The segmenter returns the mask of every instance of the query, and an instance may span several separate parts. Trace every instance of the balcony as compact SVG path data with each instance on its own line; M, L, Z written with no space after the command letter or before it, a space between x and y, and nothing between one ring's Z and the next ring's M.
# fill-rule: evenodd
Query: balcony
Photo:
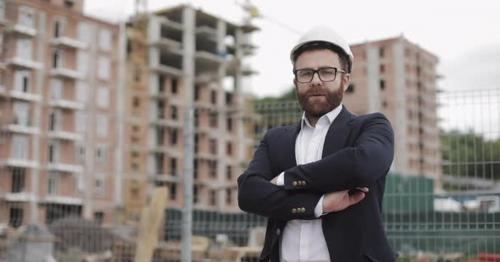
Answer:
M52 40L51 43L56 46L60 46L72 48L77 49L85 49L87 48L87 44L86 43L76 39L70 37L64 36L60 36L62 37L58 37Z
M10 157L10 158L5 159L3 163L4 166L14 167L33 168L37 168L39 167L38 162L28 159L19 159Z
M160 73L176 76L180 77L181 75L182 77L182 70L177 68L160 64L152 66L152 69Z
M0 84L0 96L5 96L7 94L6 89L6 87L2 84Z
M8 30L8 31L26 36L31 37L35 37L37 34L37 30L34 28L24 25L18 23L11 26Z
M79 133L75 132L64 131L60 130L55 130L53 131L49 131L48 136L50 138L65 140L76 141L82 141L83 139L83 135Z
M83 74L77 71L77 70L66 68L60 67L55 68L51 69L51 75L57 77L80 80L83 79Z
M83 168L81 165L69 164L57 162L47 163L46 169L50 171L64 172L69 173L81 173L83 172Z
M49 195L44 198L43 198L42 202L49 204L53 204L70 205L81 205L84 203L83 202L82 198L65 196L53 195Z
M82 102L78 102L64 99L52 99L49 103L50 106L58 108L74 110L82 110L84 109L84 105Z
M29 101L36 102L40 102L42 99L43 98L39 95L31 93L25 92L18 90L11 90L10 95L11 97L16 99Z
M10 124L5 127L4 126L4 130L9 131L7 132L26 134L36 135L40 134L40 129L37 127L23 125L15 124Z
M6 201L13 202L28 202L33 201L35 200L35 196L31 193L27 192L17 192L19 193L6 192L3 197Z
M35 70L36 69L41 69L43 65L42 64L31 59L20 57L17 56L9 59L8 62L9 65L22 68L31 69Z

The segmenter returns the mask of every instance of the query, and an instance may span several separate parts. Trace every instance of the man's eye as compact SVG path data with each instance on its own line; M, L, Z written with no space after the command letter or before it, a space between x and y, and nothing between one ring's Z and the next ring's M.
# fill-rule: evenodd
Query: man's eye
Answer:
M307 76L311 76L312 72L313 71L300 71L299 74L301 76L305 76L303 77Z

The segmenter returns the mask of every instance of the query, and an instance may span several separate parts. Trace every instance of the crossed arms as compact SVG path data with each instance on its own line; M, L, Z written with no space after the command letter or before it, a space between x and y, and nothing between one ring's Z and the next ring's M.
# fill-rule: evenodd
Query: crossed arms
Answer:
M317 161L303 165L296 166L285 171L284 187L275 185L271 181L277 174L272 171L270 147L274 146L273 141L278 139L269 131L261 142L255 153L254 157L246 171L238 178L238 199L240 208L245 211L261 215L270 218L287 221L293 219L315 219L314 208L322 195L332 192L343 191L356 188L360 188L374 184L376 180L386 175L392 162L394 138L392 129L387 119L381 114L373 114L371 118L366 119L360 127L362 131L351 146L342 149ZM303 207L304 212L293 213L289 211L299 206Z

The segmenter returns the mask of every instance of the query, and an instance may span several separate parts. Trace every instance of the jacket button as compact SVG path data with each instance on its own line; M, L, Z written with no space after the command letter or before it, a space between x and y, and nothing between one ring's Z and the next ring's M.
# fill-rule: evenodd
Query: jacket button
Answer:
M279 236L281 232L279 228L276 230L276 234Z
M297 213L297 209L296 208L292 208L291 212L293 213Z
M301 210L302 213L306 213L304 212L306 211L304 207L302 207Z
M294 186L297 186L298 185L297 181L295 181L291 184Z

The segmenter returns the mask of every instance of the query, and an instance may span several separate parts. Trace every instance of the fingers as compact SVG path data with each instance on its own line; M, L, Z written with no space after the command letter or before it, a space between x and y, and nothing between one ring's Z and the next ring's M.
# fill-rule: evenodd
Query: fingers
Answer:
M350 194L349 195L349 206L354 205L358 203L365 198L366 194L365 192L359 191L354 192L356 193Z

